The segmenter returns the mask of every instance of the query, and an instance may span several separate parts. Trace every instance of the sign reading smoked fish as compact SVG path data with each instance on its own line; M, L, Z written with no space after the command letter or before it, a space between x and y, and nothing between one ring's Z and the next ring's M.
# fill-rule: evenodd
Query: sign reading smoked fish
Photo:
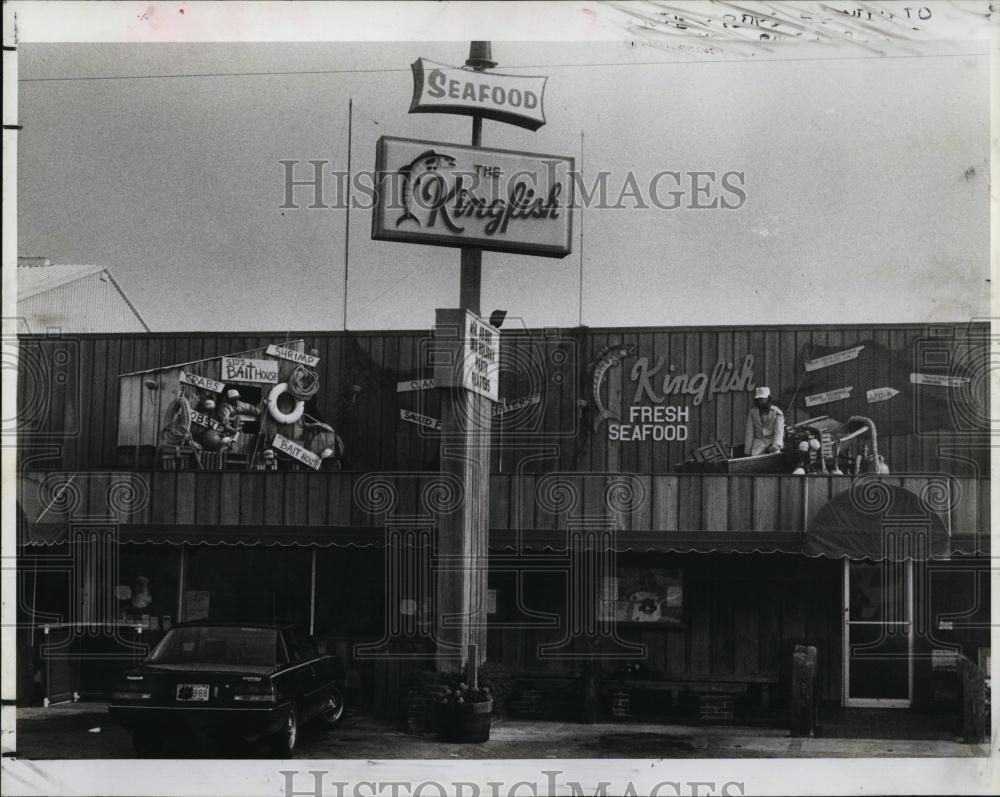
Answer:
M535 154L382 136L378 143L376 159L376 196L372 227L372 239L460 247L476 246L484 249L561 258L571 253L574 160L569 157Z

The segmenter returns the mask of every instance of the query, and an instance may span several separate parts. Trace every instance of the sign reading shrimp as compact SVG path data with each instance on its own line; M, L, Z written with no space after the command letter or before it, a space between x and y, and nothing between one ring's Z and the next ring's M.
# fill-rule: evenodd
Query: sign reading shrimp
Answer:
M372 227L372 239L460 247L479 247L484 249L561 258L571 253L574 160L569 157L518 152L382 136L377 144L376 171L376 198Z

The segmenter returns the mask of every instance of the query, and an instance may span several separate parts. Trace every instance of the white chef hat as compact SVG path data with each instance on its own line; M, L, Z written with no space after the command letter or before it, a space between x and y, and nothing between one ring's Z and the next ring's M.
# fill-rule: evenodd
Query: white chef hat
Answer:
M769 387L765 386L760 386L755 389L754 398L757 399L769 398L771 394Z

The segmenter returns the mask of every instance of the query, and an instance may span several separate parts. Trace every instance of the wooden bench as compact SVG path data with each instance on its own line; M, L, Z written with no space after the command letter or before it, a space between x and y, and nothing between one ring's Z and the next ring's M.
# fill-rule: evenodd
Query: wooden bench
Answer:
M776 673L756 673L752 674L674 674L661 678L633 678L623 677L607 678L602 681L604 691L613 695L617 692L670 692L670 704L676 706L680 693L695 693L699 698L703 718L720 719L731 719L732 703L736 696L747 694L751 685L758 685L760 689L760 707L766 709L770 704L772 687L780 682ZM726 706L725 710L718 712L718 716L705 716L714 713L714 706L721 704Z

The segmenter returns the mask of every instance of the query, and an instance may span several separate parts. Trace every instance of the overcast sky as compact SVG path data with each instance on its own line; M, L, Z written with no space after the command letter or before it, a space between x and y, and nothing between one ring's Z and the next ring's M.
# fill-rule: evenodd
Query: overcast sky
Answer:
M486 121L484 145L581 157L584 176L606 169L617 186L630 168L643 180L662 170L744 171L747 200L740 210L585 210L571 254L563 260L485 253L482 309L505 308L531 326L579 324L582 256L582 322L589 326L958 321L988 314L989 228L989 57L983 43L942 55L887 58L834 50L817 60L699 57L623 41L557 44L496 42L497 71L548 75L545 127L534 132ZM461 65L467 44L423 43L183 44L24 44L20 47L19 254L109 266L152 330L343 329L345 212L338 210L283 210L282 159L327 159L333 168L347 168L348 98L354 101L352 167L373 170L376 140L383 134L468 144L469 118L407 114L412 93L410 63L419 57ZM371 212L354 211L350 218L348 328L428 328L435 307L457 305L459 250L371 241Z

